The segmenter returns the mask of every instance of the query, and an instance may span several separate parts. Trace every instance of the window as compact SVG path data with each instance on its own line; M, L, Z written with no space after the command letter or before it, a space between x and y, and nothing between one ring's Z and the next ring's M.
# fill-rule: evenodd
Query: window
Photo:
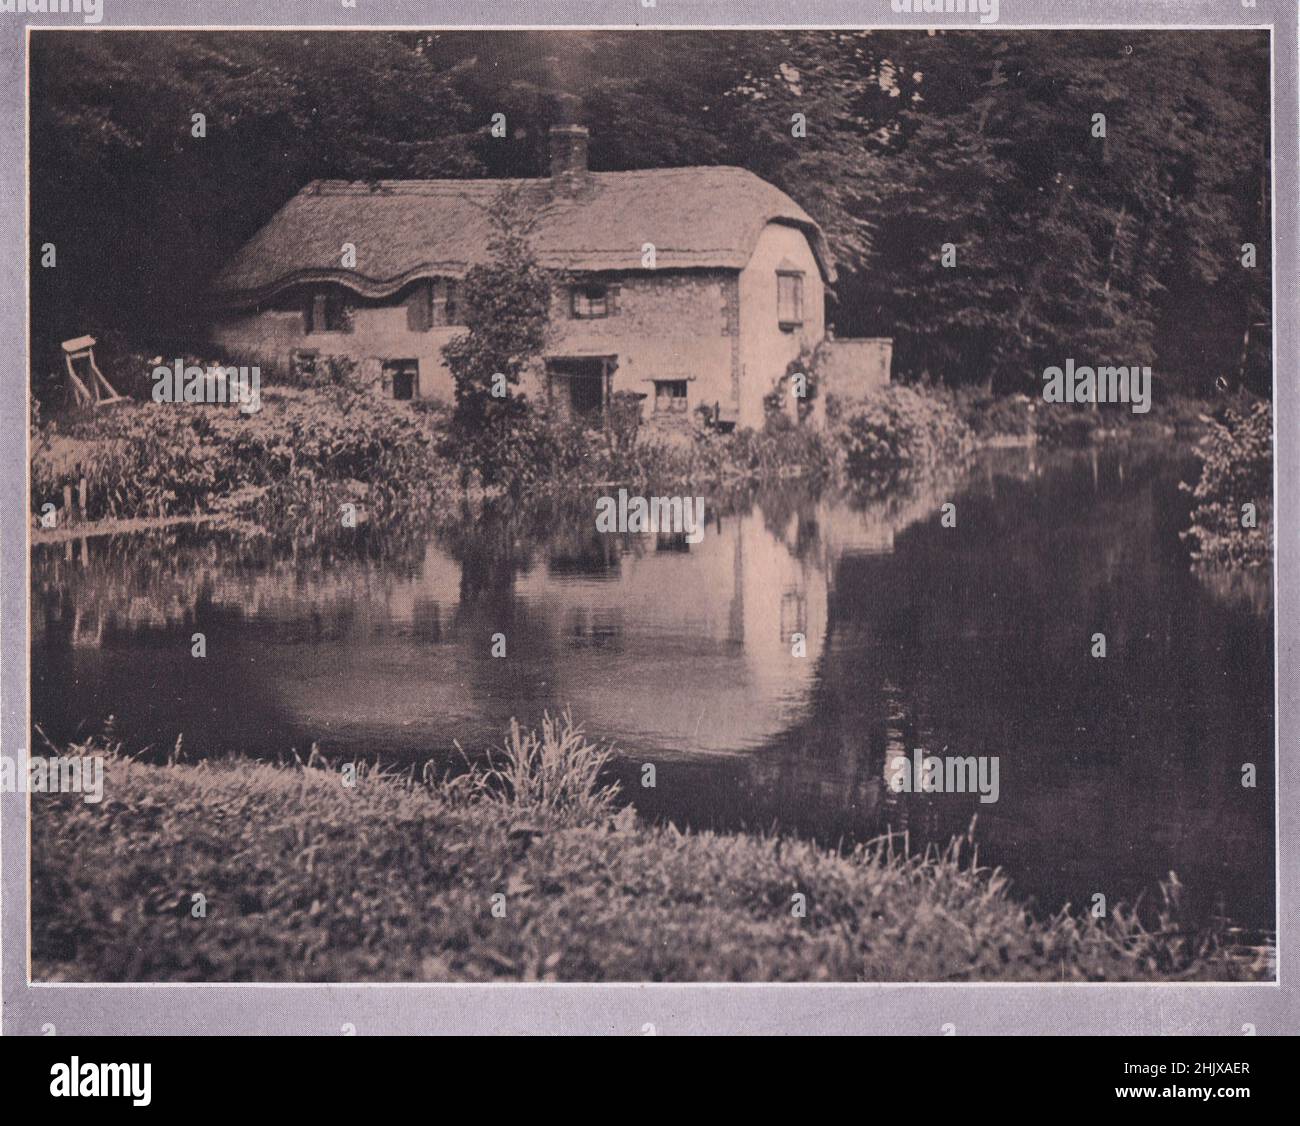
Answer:
M313 291L308 300L306 311L306 333L339 332L351 332L351 318L344 293L337 289Z
M657 380L655 384L655 412L685 412L687 408L687 380Z
M777 275L778 319L781 330L789 332L803 324L803 288L804 276L801 272L789 271L779 271Z
M384 387L391 387L393 398L397 400L411 400L418 397L419 381L419 366L416 359L384 360L382 372Z
M460 291L459 282L454 279L448 279L446 283L446 290L444 319L446 325L459 325L463 323L460 305Z
M408 330L412 332L427 332L436 327L444 327L463 324L463 314L460 305L459 281L453 279L420 280L415 286L406 304Z
M621 286L617 284L589 284L574 286L571 292L571 315L578 319L589 319L602 318L617 314L620 310L620 298Z
M655 552L690 553L690 543L685 532L657 532Z
M433 308L432 283L424 280L416 283L406 304L408 332L428 332L433 326Z

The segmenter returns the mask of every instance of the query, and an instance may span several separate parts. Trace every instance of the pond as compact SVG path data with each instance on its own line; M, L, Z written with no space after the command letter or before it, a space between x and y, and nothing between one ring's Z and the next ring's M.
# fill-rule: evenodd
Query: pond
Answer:
M981 862L1002 867L1041 911L1154 895L1167 872L1176 871L1192 913L1273 929L1274 655L1269 574L1210 581L1192 575L1179 537L1190 503L1179 487L1196 466L1167 450L1127 446L1069 452L989 451L946 479L870 501L791 488L709 503L704 537L599 534L592 519L595 495L467 520L452 529L393 528L251 537L194 528L42 546L33 551L33 719L55 742L100 729L108 716L129 746L182 744L189 756L225 751L276 756L293 747L407 763L497 744L512 716L530 724L567 707L592 738L616 745L618 779L642 814L700 828L798 831L833 844L904 831L913 846L974 830ZM997 801L977 793L897 793L887 764L916 750L998 762ZM1257 786L1241 785L1243 763L1256 764ZM205 634L206 657L191 657L193 633ZM940 521L943 503L955 503L955 528ZM655 787L640 785L645 763L655 764ZM1094 634L1105 634L1106 656L1094 656Z

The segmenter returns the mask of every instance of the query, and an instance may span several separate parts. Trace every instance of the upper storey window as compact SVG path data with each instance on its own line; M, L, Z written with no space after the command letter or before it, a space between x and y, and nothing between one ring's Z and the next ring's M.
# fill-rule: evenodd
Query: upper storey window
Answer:
M782 331L791 332L803 325L803 308L804 276L802 272L782 270L777 272L778 321Z

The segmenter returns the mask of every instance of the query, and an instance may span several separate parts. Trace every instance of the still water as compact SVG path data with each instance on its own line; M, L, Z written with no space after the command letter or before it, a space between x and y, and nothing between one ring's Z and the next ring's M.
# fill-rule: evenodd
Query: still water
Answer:
M1273 927L1273 638L1269 575L1209 581L1191 575L1179 536L1189 505L1178 485L1195 467L1165 452L1131 448L1047 453L991 451L947 481L869 501L786 489L709 506L705 538L597 534L591 495L567 506L470 519L450 533L368 528L322 540L300 532L250 538L196 529L41 546L33 555L33 719L55 741L98 730L109 715L130 746L183 744L189 756L221 751L278 756L291 747L408 762L496 744L512 716L526 723L567 706L593 739L614 742L622 786L643 814L701 828L785 828L835 843L906 830L913 844L964 834L974 815L981 862L1002 867L1041 910L1151 895L1167 872L1176 870L1191 911L1265 929ZM896 794L886 782L886 761L919 748L928 754L997 757L999 800L981 804L978 794ZM957 527L941 527L939 506L956 503ZM1258 787L1242 788L1242 763L1257 764ZM656 788L641 788L641 763L656 764ZM205 633L207 657L191 658L192 633ZM1091 656L1095 633L1106 635L1106 658ZM492 657L494 635L504 635L505 659Z

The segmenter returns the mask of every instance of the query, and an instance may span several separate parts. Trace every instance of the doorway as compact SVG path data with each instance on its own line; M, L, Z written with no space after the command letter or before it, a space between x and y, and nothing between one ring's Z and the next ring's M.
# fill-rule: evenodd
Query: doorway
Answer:
M609 387L614 365L611 357L572 357L547 360L548 395L552 403L572 417L589 417L603 415L609 396Z
M419 366L416 359L385 360L382 374L384 383L391 388L393 398L399 400L411 400L419 397Z

